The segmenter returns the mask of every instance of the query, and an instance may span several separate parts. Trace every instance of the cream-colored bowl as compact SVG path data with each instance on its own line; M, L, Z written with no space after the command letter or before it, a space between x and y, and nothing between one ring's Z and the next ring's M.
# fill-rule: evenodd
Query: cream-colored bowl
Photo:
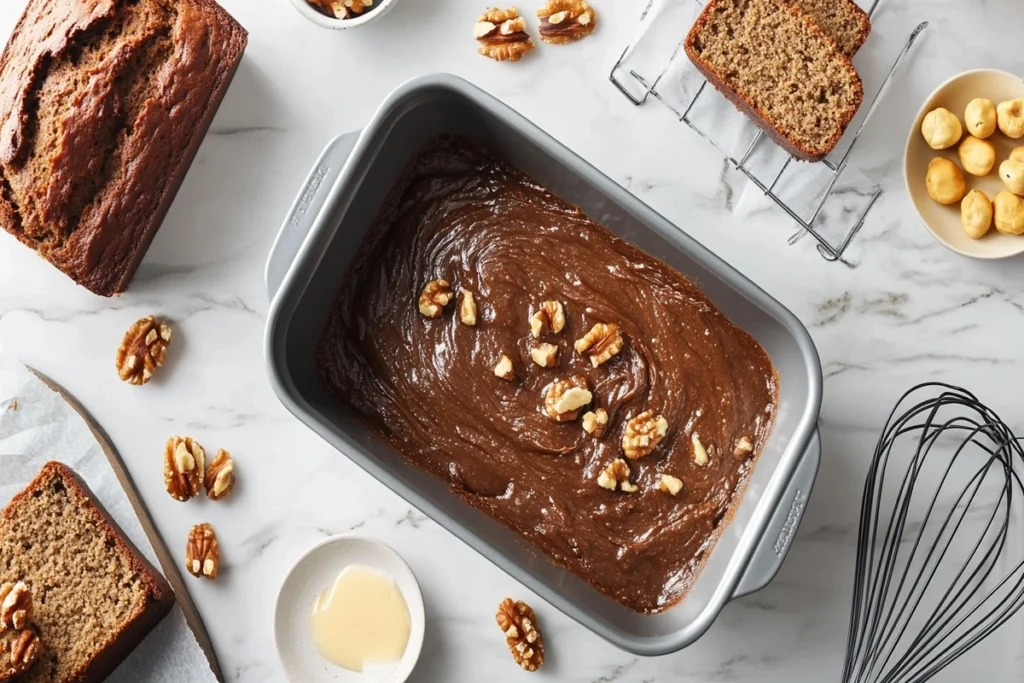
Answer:
M967 104L974 98L989 98L994 104L1011 99L1024 98L1024 79L1004 71L984 69L965 72L945 82L936 89L924 104L915 120L908 138L904 160L905 179L910 197L922 221L936 239L950 249L963 255L983 259L1001 259L1024 253L1024 236L1006 235L998 232L993 226L983 238L976 240L967 236L960 222L960 203L944 206L931 199L927 192L925 182L928 163L936 156L943 156L952 160L962 169L957 153L959 143L947 150L938 151L930 148L920 132L922 122L927 113L938 107L944 107L958 116L962 123ZM1006 188L998 175L998 168L1014 148L1024 145L1024 138L1013 140L998 131L988 139L996 147L997 161L989 176L977 177L965 173L967 190L980 189L991 199Z
M375 0L373 8L359 16L351 19L339 19L323 14L313 7L305 0L290 0L297 11L310 21L322 27L334 30L343 30L360 27L382 18L399 0Z

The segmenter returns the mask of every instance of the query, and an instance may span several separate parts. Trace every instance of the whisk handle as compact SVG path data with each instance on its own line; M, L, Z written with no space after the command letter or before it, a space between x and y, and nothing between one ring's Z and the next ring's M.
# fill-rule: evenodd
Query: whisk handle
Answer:
M769 523L760 545L755 551L751 561L732 596L737 598L757 591L765 587L778 572L786 556L804 514L812 486L817 474L821 458L821 443L819 434L815 431L806 452Z

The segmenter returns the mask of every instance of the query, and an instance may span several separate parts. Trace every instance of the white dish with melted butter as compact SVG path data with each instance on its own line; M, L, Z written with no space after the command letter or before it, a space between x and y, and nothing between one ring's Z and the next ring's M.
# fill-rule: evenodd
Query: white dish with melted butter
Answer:
M402 683L409 677L418 659L423 641L425 617L422 598L418 584L410 568L396 552L384 543L361 536L341 535L326 539L303 554L289 572L279 592L275 614L275 643L284 671L292 683Z

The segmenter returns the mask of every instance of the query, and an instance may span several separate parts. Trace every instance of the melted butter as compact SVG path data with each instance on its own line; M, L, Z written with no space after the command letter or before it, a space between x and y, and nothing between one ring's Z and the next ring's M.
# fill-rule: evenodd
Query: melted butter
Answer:
M391 664L401 659L408 643L411 626L409 611L403 595L392 578L369 567L351 564L341 572L332 586L321 593L315 602L310 621L313 640L320 654L331 662L350 670L360 672L369 664Z

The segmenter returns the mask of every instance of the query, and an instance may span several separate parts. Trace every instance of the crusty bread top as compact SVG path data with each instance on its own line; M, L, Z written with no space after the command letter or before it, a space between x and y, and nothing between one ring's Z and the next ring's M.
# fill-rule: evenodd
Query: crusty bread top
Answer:
M835 147L863 101L862 83L849 58L842 54L833 40L825 35L817 23L796 8L780 0L710 0L687 36L684 47L689 57L716 87L725 91L777 139L782 138L790 149L805 159L821 159Z
M0 582L25 580L34 594L35 618L47 650L40 662L21 680L25 683L67 683L85 680L86 674L95 672L97 660L119 654L113 665L129 653L110 653L125 632L138 629L140 622L157 621L173 604L173 595L167 583L122 533L83 482L69 467L57 462L47 463L37 477L0 512Z

